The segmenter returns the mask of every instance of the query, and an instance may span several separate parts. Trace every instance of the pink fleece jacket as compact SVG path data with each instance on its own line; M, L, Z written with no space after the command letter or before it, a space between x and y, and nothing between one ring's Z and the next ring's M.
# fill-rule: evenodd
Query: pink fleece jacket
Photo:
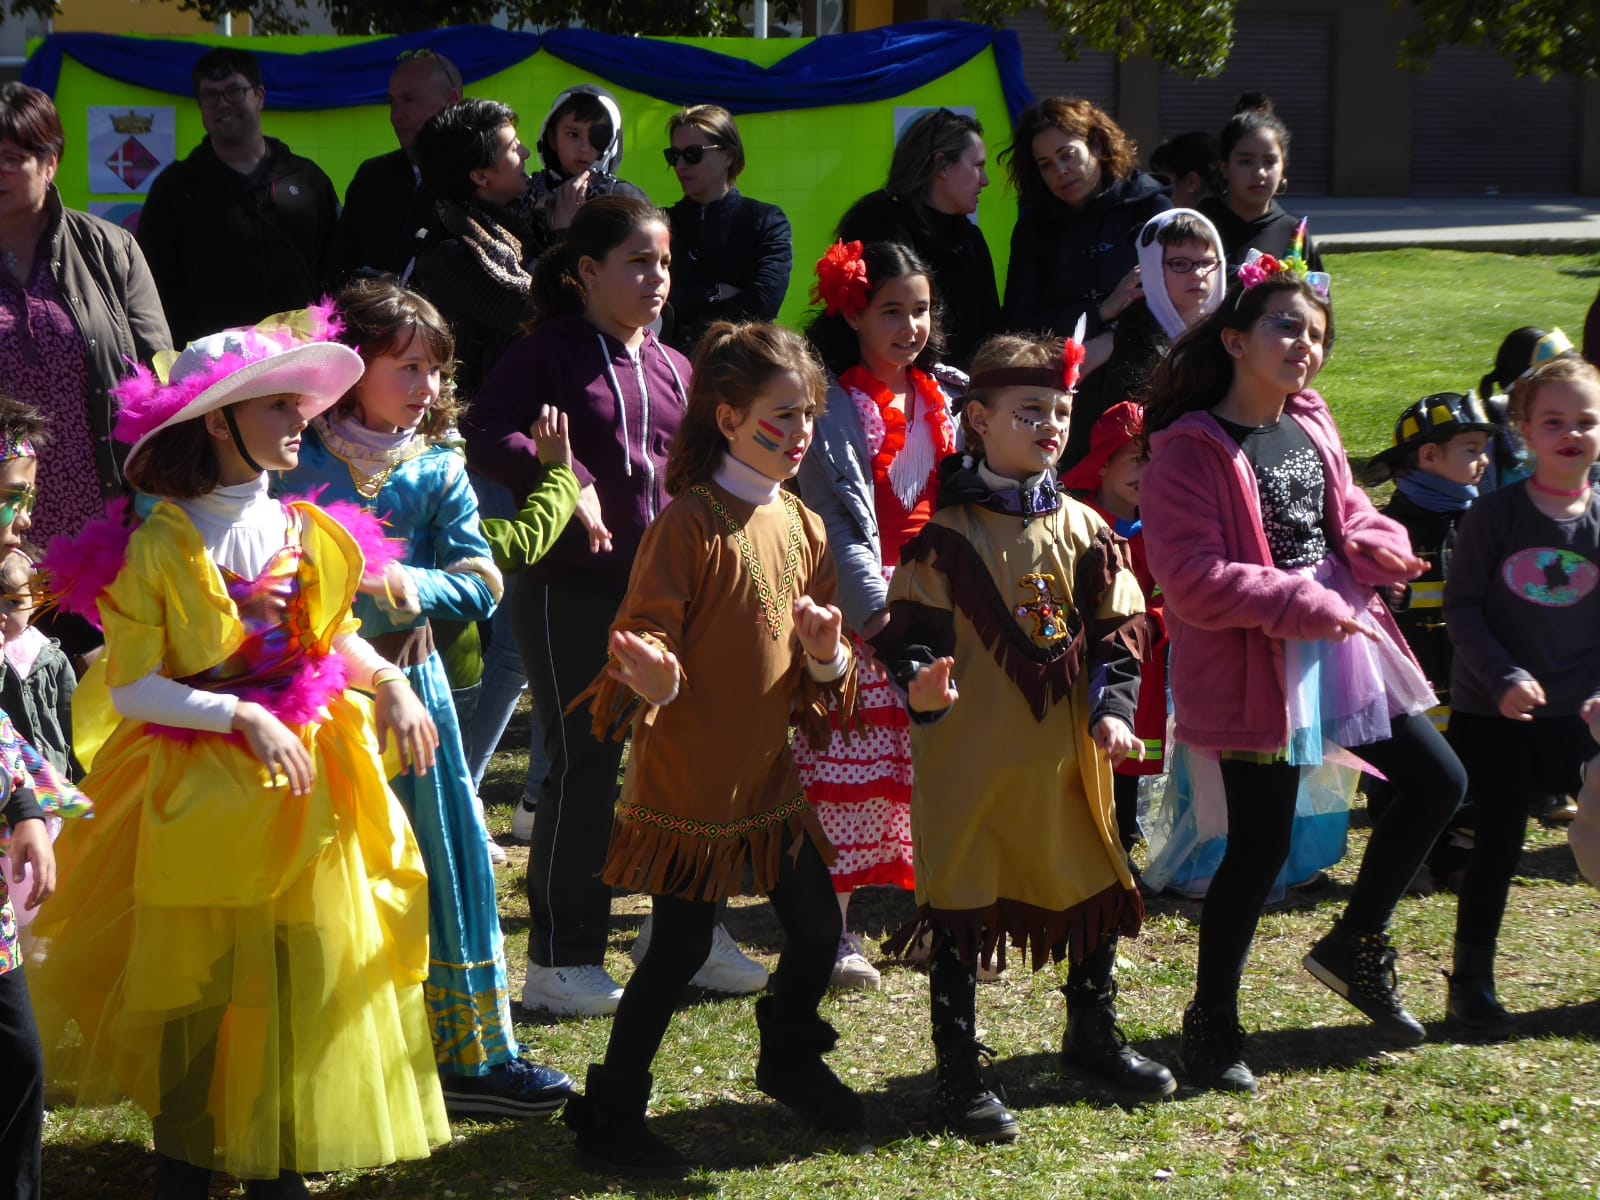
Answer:
M1309 578L1275 568L1262 525L1256 477L1242 450L1209 412L1191 412L1152 437L1151 456L1140 485L1140 509L1150 569L1164 596L1171 646L1170 682L1174 701L1176 738L1197 747L1273 752L1286 746L1289 733L1282 639L1318 640L1338 636L1338 622L1354 615L1343 597ZM1378 512L1353 480L1337 429L1324 400L1308 389L1289 398L1283 412L1302 426L1322 458L1325 481L1325 528L1330 546L1362 585L1383 586L1403 578L1379 569L1369 551L1382 547L1409 558L1412 552L1405 528ZM1386 607L1374 590L1366 610L1399 646L1411 653Z

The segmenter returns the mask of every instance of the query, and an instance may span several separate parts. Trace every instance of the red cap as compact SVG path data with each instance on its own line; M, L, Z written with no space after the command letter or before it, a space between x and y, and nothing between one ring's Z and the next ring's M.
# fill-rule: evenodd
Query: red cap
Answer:
M1113 455L1142 434L1142 407L1130 401L1123 401L1106 410L1092 428L1088 454L1058 480L1067 490L1092 492L1099 489L1105 467Z

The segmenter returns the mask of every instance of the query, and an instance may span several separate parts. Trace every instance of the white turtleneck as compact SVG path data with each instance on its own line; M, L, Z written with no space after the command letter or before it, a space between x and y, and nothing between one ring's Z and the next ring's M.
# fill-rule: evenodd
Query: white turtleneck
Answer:
M254 579L287 541L288 519L284 505L269 494L266 474L245 484L220 486L200 497L175 501L198 531L212 560L238 575ZM230 731L239 699L233 695L190 687L153 671L132 684L108 689L117 713L128 719L214 732ZM371 645L354 633L336 637L332 647L344 663L351 686L368 688L377 670L391 666Z
M776 501L781 484L730 454L725 454L713 475L714 482L737 498L756 506L761 506ZM849 654L845 640L841 637L838 650L832 660L823 664L807 654L807 668L813 679L820 683L831 682L843 674L849 663ZM665 704L677 696L676 685L672 694L659 704Z

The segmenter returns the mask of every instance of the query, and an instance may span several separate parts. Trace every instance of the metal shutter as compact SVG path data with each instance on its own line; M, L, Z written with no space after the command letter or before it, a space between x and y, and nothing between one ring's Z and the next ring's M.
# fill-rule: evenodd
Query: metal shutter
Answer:
M1193 130L1205 130L1214 136L1224 128L1240 92L1259 89L1272 98L1276 113L1291 131L1291 144L1286 174L1291 196L1327 194L1329 179L1332 45L1335 37L1333 12L1269 12L1241 10L1236 13L1235 41L1226 69L1217 79L1197 80L1164 67L1160 87L1160 139ZM1292 198L1286 206L1295 211Z
M1046 27L1042 12L1034 9L1011 18L1006 26L1017 34L1021 46L1025 77L1036 97L1064 96L1079 97L1088 100L1115 118L1117 113L1117 61L1115 53L1083 49L1077 59L1069 61L1057 51L1059 35Z
M1491 51L1447 45L1438 51L1428 72L1414 81L1411 189L1413 194L1568 193L1576 191L1580 87L1572 77L1558 77L1548 82L1515 76L1511 65Z

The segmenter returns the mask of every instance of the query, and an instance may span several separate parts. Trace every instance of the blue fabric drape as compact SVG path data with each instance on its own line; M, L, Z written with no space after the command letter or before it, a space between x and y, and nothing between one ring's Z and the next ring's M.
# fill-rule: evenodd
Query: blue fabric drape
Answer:
M1022 74L1020 45L1014 32L961 22L935 20L819 38L767 68L696 45L602 34L586 30L558 30L542 35L510 32L484 26L465 26L372 40L334 49L297 54L257 51L270 109L317 110L384 103L393 64L402 52L428 47L452 59L468 83L494 75L542 50L622 87L672 103L717 103L740 115L886 100L926 85L993 47L1007 107L1013 119L1033 100ZM192 95L190 69L210 47L192 42L69 32L44 38L24 69L23 80L54 95L65 56L118 81L185 97Z

